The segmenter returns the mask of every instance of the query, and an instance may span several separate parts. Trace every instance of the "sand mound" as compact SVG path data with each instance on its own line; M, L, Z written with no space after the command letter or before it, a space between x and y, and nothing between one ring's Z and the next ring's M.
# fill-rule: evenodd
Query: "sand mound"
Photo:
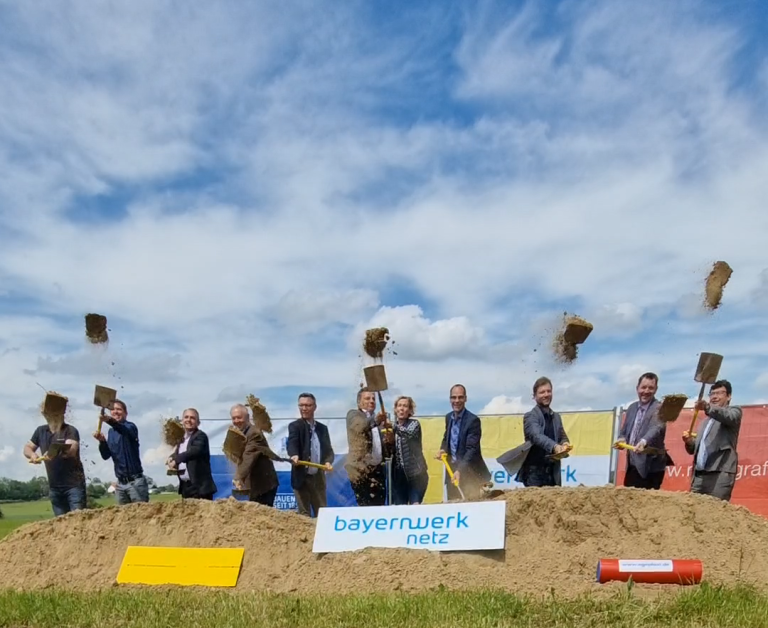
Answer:
M507 500L507 534L505 551L479 553L436 553L412 550L368 550L347 554L314 555L311 551L315 522L296 514L236 501L137 504L82 512L26 526L0 542L0 586L32 589L53 586L84 590L112 587L125 549L129 545L245 547L246 551L237 591L337 593L430 589L441 584L450 589L489 587L549 596L552 587L558 594L571 595L603 588L593 582L598 558L698 558L703 561L705 579L713 583L733 583L737 578L768 589L768 521L742 508L700 495L607 487L570 489L554 488L515 490L497 498Z

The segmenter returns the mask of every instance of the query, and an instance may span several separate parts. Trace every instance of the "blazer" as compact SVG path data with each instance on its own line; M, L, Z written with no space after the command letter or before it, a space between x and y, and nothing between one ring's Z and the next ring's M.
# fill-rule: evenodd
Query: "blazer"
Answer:
M262 431L258 429L255 425L251 425L246 436L246 442L242 458L235 471L235 480L241 482L248 491L251 498L256 497L276 488L279 484L273 461L278 458L269 447L267 440Z
M710 406L708 414L709 419L699 426L695 442L690 445L686 444L686 451L694 456L694 469L705 430L708 422L712 420L713 424L707 437L706 445L708 453L704 471L736 474L738 470L738 458L737 447L742 415L742 409L737 406Z
M402 425L397 420L393 425L395 436L395 457L396 465L401 467L406 478L410 481L428 476L427 465L423 452L422 439L422 433L419 421L409 417Z
M311 429L308 421L299 419L290 423L288 427L287 453L289 457L298 456L299 460L306 461L311 461ZM327 427L321 423L315 420L315 431L320 444L320 464L334 463L335 456ZM299 490L303 485L309 469L305 466L292 466L291 473L291 485L293 489ZM317 473L323 473L319 469Z
M209 496L217 493L217 487L213 479L211 470L209 441L206 433L198 429L189 439L185 453L179 453L179 446L177 445L171 457L174 461L177 469L180 463L186 464L187 471L190 478L189 485L183 494L181 482L179 486L179 493L188 498Z
M370 419L359 409L352 409L347 414L346 421L348 445L348 452L346 468L349 474L351 469L355 470L354 475L359 476L362 469L368 467L368 472L373 472L378 465L372 465L373 438L377 437L381 441L382 457L384 452L384 444L382 436L378 429L374 430L374 421Z
M491 479L491 474L483 458L481 448L482 427L479 417L465 409L463 418L460 427L457 450L454 454L457 460L451 470L459 471L462 477L466 475L473 476L478 481L484 483ZM450 436L450 428L453 412L448 412L445 417L445 430L441 445L442 451L449 452ZM450 479L446 474L445 481L449 483Z
M553 454L555 446L569 441L563 426L561 416L556 412L552 411L553 415L552 419L555 437L554 441L545 434L545 416L540 406L536 405L533 409L526 413L523 422L525 443L530 443L530 447L527 452L515 480L521 483L530 468L536 464L535 459L531 459L531 453L536 451L538 457L543 451L544 457ZM554 480L558 487L562 484L560 460L551 460Z
M659 401L654 397L645 413L638 434L638 440L646 440L646 446L665 450L666 423L658 418ZM650 473L663 472L667 466L673 465L673 461L667 453L655 455L627 452L627 469L631 465L635 467L642 478L647 478ZM619 436L628 442L634 427L640 401L634 401L627 409L624 422L619 430Z

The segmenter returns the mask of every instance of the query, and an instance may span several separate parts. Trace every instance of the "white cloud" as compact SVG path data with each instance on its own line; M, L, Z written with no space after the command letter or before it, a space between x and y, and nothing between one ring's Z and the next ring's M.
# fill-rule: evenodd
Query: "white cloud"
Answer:
M768 372L764 372L759 375L758 376L755 381L755 387L759 389L764 389L768 388Z
M0 451L0 462L4 462L10 459L11 456L15 454L15 449L8 445L4 445Z
M290 328L314 333L330 323L338 323L353 324L359 321L360 317L376 309L380 305L376 291L355 289L356 290L335 291L290 290L281 297L271 312L280 322Z
M468 317L462 316L432 321L424 317L421 307L414 305L393 307L384 306L373 316L367 325L358 326L353 335L353 342L359 344L364 336L365 329L380 326L387 327L394 342L391 346L398 354L409 360L434 360L452 357L469 358L476 356L486 343L484 331L480 328L472 325Z
M505 395L499 395L494 397L482 408L479 414L489 415L500 414L518 414L527 412L533 405L533 401L528 402L524 402L521 396L513 397L509 397Z

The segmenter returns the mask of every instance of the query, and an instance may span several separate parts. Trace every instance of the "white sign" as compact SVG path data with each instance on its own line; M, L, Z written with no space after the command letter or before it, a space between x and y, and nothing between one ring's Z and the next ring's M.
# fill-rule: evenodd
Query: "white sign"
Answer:
M505 541L505 525L506 501L490 501L407 506L378 506L335 508L321 508L317 520L313 549L314 553L327 553L353 551L369 547L419 549L437 551L459 551L503 549Z
M670 560L623 560L619 559L618 564L619 572L673 572L673 562Z

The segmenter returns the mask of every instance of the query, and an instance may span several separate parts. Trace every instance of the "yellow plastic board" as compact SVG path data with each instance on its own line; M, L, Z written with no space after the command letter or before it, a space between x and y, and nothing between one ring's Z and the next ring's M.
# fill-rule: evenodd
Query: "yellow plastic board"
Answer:
M118 584L169 585L223 587L232 587L236 586L244 554L244 548L194 548L128 546L116 579Z

